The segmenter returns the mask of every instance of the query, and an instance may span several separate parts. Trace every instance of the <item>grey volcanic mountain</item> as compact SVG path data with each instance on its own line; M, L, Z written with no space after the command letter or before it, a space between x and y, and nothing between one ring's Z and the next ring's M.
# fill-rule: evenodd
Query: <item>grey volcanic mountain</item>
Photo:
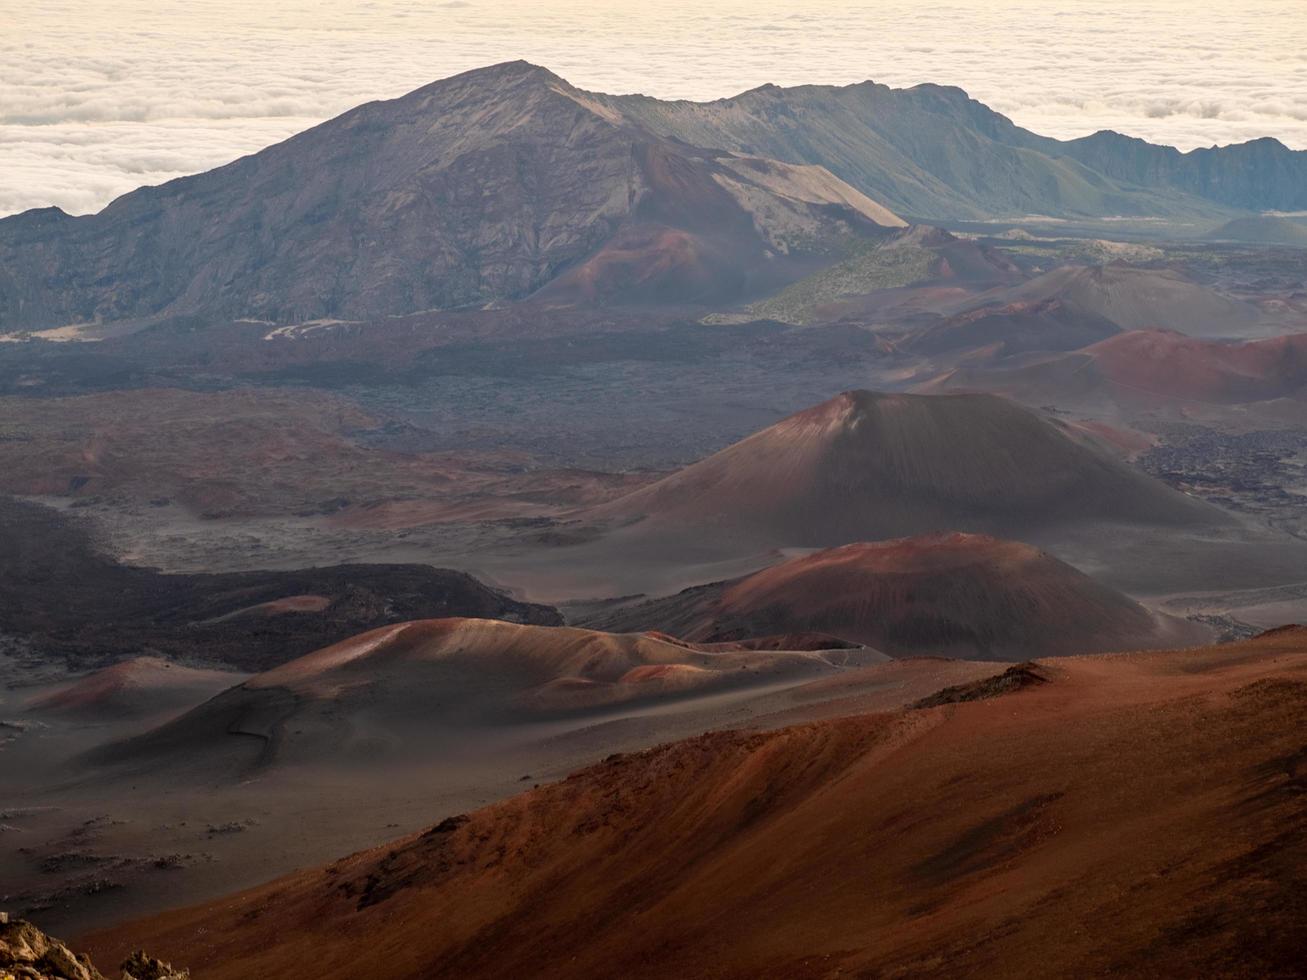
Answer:
M956 89L925 84L901 91L868 82L845 87L764 88L705 104L584 93L542 68L515 61L438 81L396 100L363 105L289 140L210 172L127 193L96 215L73 217L51 207L0 220L0 331L190 315L292 323L327 318L366 318L523 299L538 293L551 303L713 303L762 294L845 256L851 242L903 224L895 211L927 218L960 219L1032 215L1181 217L1215 225L1255 208L1301 206L1307 183L1307 155L1268 141L1189 154L1118 138L1063 143L1029 133Z
M726 298L804 275L851 239L905 222L818 167L789 165L716 150L704 150L654 136L542 68L515 62L441 80L397 100L365 104L296 137L216 170L127 194L96 215L75 218L49 208L0 221L0 327L12 328L196 313L289 322L328 317L368 317L523 298L561 276L554 299L697 300Z
M1292 150L1274 138L1263 138L1224 147L1199 148L1186 152L1109 131L1100 131L1092 135L1059 144L1058 151L1109 177L1148 187L1168 187L1231 206L1253 210L1278 210L1295 211L1307 208L1307 153Z
M1297 220L1271 215L1260 215L1252 217L1236 218L1209 232L1207 236L1208 240L1289 245L1307 247L1307 221Z
M937 219L1028 215L1100 217L1123 215L1181 216L1228 209L1307 209L1307 155L1269 139L1188 153L1108 133L1069 142L1038 136L967 96L960 88L926 84L898 90L870 81L848 86L764 87L711 103L667 102L636 96L608 98L605 103L657 131L693 142L795 162L818 164L901 213Z

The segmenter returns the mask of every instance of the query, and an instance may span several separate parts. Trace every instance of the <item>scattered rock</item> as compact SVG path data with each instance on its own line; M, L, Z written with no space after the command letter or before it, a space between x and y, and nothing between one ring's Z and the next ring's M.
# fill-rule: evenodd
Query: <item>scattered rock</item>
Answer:
M0 972L0 976L10 975L20 980L105 980L85 956L79 957L57 940L50 937L26 920L0 923Z
M48 935L26 920L10 920L7 913L0 913L0 977L8 980L106 980L85 955L76 955L60 941ZM189 971L175 969L170 965L137 950L122 963L123 980L190 980Z
M1002 673L980 681L945 688L913 703L910 707L917 709L993 698L1028 687L1047 682L1048 678L1041 674L1039 665L1033 662L1024 662L1011 667Z
M247 830L246 825L239 822L230 822L216 825L212 824L208 825L206 832L209 836L238 833Z
M190 974L188 970L176 969L169 964L138 950L132 953L121 965L123 972L123 980L189 980Z

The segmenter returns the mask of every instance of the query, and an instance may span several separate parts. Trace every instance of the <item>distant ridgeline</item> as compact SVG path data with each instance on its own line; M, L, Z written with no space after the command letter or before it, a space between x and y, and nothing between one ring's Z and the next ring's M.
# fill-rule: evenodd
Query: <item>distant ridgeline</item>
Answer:
M441 80L395 100L365 104L277 145L215 170L126 194L95 215L73 217L51 207L0 220L0 332L190 315L296 322L325 317L365 318L537 297L551 303L713 304L765 293L847 255L851 246L905 224L900 214L927 221L1045 216L1085 219L1116 217L1178 219L1210 229L1256 212L1307 210L1307 155L1269 139L1187 153L1107 132L1065 143L1028 132L954 88L926 85L897 90L869 82L843 87L761 88L708 104L584 93L542 68L514 61ZM1234 225L1232 237L1249 236L1248 226Z

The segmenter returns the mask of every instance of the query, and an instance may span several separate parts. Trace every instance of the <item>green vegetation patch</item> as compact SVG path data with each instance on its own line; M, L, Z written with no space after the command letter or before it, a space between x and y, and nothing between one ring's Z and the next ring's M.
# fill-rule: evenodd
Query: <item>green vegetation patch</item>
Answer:
M817 308L842 298L869 293L877 290L911 285L928 277L936 258L936 253L928 249L905 245L883 247L867 244L858 247L856 252L840 262L790 285L775 295L752 305L749 311L757 317L798 325L807 325L813 322Z

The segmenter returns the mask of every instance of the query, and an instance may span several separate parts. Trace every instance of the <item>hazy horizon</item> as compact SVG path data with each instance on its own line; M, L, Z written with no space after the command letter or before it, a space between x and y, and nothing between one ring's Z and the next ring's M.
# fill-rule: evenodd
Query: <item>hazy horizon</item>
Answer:
M1255 0L1240 7L1197 11L1181 0L1144 0L1123 17L1108 5L1080 0L920 3L898 0L801 4L720 2L710 7L674 0L655 10L634 4L544 1L525 7L502 0L450 0L432 6L401 0L264 5L242 0L196 2L127 0L110 8L78 0L0 13L0 173L0 214L54 204L76 214L93 211L135 187L211 168L289 136L364 101L397 96L430 81L482 65L522 58L544 65L582 88L697 100L729 96L761 84L843 84L869 79L898 87L927 82L957 85L1021 125L1045 135L1068 139L1106 128L1185 149L1272 136L1295 148L1307 148L1307 23L1298 0Z

